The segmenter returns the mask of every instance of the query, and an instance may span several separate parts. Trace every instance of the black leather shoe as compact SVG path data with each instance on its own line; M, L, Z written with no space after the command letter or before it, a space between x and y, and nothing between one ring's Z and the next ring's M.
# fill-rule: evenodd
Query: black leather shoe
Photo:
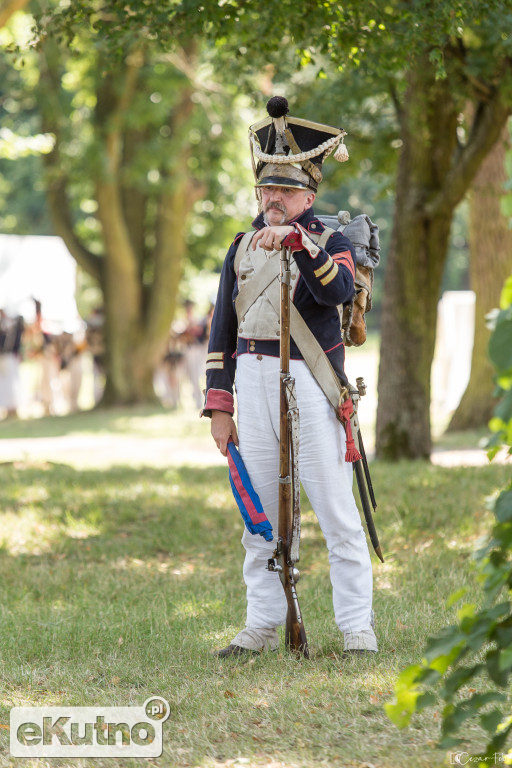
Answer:
M259 651L245 648L234 644L230 644L230 645L222 649L216 651L212 654L219 658L223 658L232 656L237 657L248 655L257 655L261 652Z

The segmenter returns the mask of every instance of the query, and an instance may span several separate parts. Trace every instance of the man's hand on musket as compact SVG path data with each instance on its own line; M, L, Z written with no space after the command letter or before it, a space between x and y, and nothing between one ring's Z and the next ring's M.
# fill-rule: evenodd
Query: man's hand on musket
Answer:
M216 444L223 456L227 456L227 444L230 438L231 438L237 447L239 444L236 426L232 417L229 413L217 410L212 410L211 421L211 433Z
M294 228L290 226L270 226L268 227L264 227L255 234L252 240L252 249L255 250L258 244L264 249L268 251L279 250L282 242L288 235L294 232Z

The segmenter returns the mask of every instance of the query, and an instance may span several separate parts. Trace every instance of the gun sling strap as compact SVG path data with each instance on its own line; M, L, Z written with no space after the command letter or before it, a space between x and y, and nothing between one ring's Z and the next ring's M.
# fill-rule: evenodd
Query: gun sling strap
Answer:
M361 457L354 444L350 424L350 417L353 406L351 398L343 399L344 388L324 351L309 328L294 304L290 301L290 327L292 336L312 374L333 407L338 417L345 427L347 439L346 461L356 461ZM239 287L239 293L235 301L237 315L240 321L253 303L264 290L276 314L280 316L280 287L279 283L280 261L279 251L275 251L263 266L252 278L250 282ZM235 256L234 269L238 273L239 264L249 245L255 232L251 231L245 234L240 243ZM321 249L334 230L326 228L320 236L311 235Z

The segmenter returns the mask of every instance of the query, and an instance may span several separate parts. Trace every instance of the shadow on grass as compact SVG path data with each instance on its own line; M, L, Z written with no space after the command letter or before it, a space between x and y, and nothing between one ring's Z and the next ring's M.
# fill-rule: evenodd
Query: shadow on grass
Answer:
M68 465L48 463L26 465L17 463L0 465L0 504L3 526L3 547L12 557L69 558L76 562L116 562L120 559L166 563L168 567L197 559L218 566L232 559L240 549L242 522L230 491L226 469L222 467L194 468L189 467L137 468L118 466L103 470L76 470ZM389 465L377 462L372 469L378 504L375 520L385 556L391 562L419 561L423 553L436 552L439 557L466 556L491 519L485 507L485 498L505 483L509 469L500 465L475 468L443 468L420 462ZM313 573L326 546L307 499L303 494L303 566Z
M68 465L51 463L24 465L22 461L0 465L0 507L14 529L21 525L22 532L10 539L11 549L20 553L28 552L77 553L87 544L90 559L103 555L114 557L121 554L141 558L165 552L174 557L208 548L214 547L228 535L230 527L238 517L227 481L227 470L221 466L198 470L190 467L150 468L113 467L106 470L76 470ZM13 516L21 519L17 523L12 520Z

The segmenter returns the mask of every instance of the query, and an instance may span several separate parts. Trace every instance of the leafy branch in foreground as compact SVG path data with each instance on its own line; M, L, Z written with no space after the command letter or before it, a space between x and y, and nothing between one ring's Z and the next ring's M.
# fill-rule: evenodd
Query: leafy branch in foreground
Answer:
M506 690L512 669L512 608L510 598L512 586L512 481L492 501L495 522L490 540L474 555L483 589L482 607L465 602L458 612L458 622L428 640L422 664L408 666L400 675L395 686L395 701L386 705L387 715L400 729L408 725L413 714L437 702L436 689L445 703L442 713L442 736L439 746L449 748L462 743L461 728L471 718L477 719L488 736L487 743L474 762L483 765L504 749L512 728L512 716L508 707ZM489 458L493 458L502 445L508 446L508 453L512 455L512 276L509 276L502 293L501 306L489 345L489 354L497 372L496 378L500 400L489 426L494 434L489 443ZM450 597L448 604L452 605L464 595L465 590L460 590ZM479 677L486 690L477 691L475 680Z

